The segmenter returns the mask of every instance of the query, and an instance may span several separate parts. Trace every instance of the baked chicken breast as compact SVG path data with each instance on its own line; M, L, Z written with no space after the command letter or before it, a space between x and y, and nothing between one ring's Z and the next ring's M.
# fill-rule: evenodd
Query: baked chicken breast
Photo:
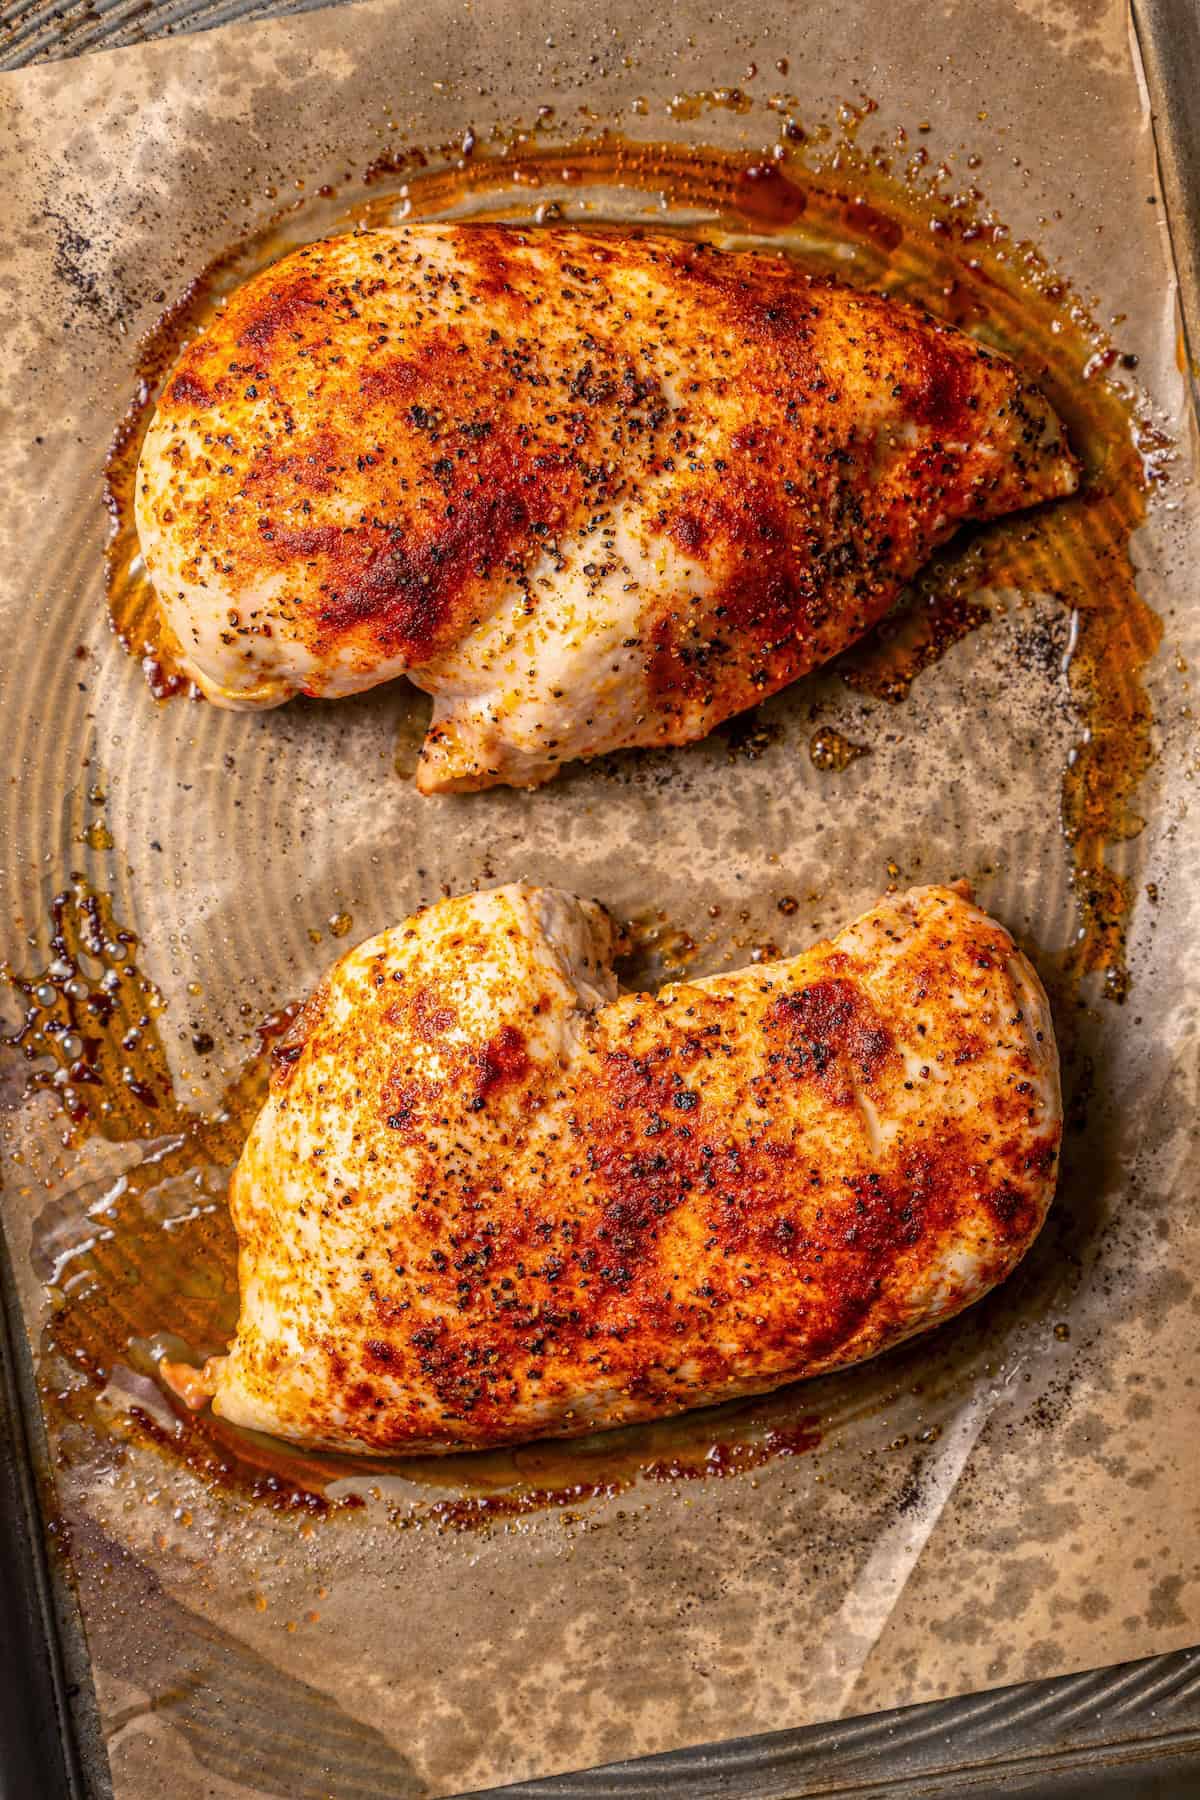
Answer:
M442 902L351 951L329 972L277 1052L271 1090L232 1179L231 1206L240 1244L241 1315L232 1349L202 1368L164 1363L163 1376L193 1405L211 1397L223 1417L314 1447L397 1453L445 1452L594 1431L772 1388L867 1358L954 1315L1007 1276L1039 1230L1053 1191L1062 1120L1057 1057L1045 992L1007 933L953 888L929 887L884 900L837 936L790 960L619 998L611 969L615 930L598 905L520 884Z
M630 746L687 743L831 657L876 623L935 548L959 526L1072 492L1079 471L1050 407L1010 362L909 305L807 277L791 262L761 254L732 254L669 236L416 224L316 242L280 260L237 291L168 377L143 446L136 484L136 519L145 562L183 665L212 701L238 709L277 705L298 692L336 698L405 674L435 697L417 782L425 792L543 783L567 760Z

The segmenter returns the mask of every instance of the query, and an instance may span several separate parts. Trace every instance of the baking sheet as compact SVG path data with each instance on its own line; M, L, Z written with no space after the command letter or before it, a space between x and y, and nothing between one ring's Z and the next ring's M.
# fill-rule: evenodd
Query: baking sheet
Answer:
M1086 993L1071 1026L1094 1088L1052 1229L1014 1285L947 1334L804 1393L795 1410L821 1417L820 1447L720 1481L651 1481L467 1531L387 1520L454 1496L454 1482L327 1521L216 1495L152 1444L59 1439L57 1479L119 1794L444 1792L1171 1649L1196 1640L1195 1525L1187 1489L1193 1418L1195 1012L1185 975L1194 909L1188 696L1196 526L1170 267L1148 133L1121 7L950 8L935 26L915 7L766 15L753 34L675 11L649 26L633 12L492 13L365 6L6 78L3 160L15 324L6 365L3 715L16 753L6 800L3 904L17 966L42 967L48 895L81 869L139 935L138 962L162 991L161 1036L178 1092L202 1111L240 1063L251 1022L302 991L336 951L343 916L364 936L448 885L526 875L595 893L628 916L653 903L701 945L697 969L736 959L733 936L795 948L868 902L888 879L973 875L983 901L1050 955L1075 925L1054 789L1076 725L1053 670L1013 683L1013 633L1065 625L1049 596L1030 594L920 677L901 709L862 697L830 674L771 704L762 755L731 758L728 742L573 774L540 795L420 802L394 773L399 694L239 721L180 703L156 710L102 617L99 463L131 389L137 335L207 260L287 194L346 180L395 142L436 143L556 107L542 135L616 121L636 135L761 146L778 132L770 107L671 100L787 87L808 119L869 91L881 140L901 124L958 163L978 153L989 197L1017 234L1031 233L1118 331L1177 446L1169 484L1135 544L1140 588L1167 626L1152 678L1160 756L1138 799L1147 827L1119 852L1137 888L1125 1006ZM102 1138L68 1148L50 1101L24 1102L22 1068L8 1070L4 1218L35 1346L45 1336L47 1257L62 1256L60 1289L87 1275L88 1209L147 1149ZM815 771L806 751L815 721L870 741L873 754L836 776Z

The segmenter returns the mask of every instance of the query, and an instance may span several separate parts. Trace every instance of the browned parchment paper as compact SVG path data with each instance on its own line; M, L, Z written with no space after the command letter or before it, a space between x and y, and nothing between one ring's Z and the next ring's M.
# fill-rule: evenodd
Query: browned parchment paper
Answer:
M178 1087L196 1107L214 1103L255 1018L307 988L337 950L326 921L347 912L359 938L448 886L529 876L596 894L626 916L654 903L702 943L697 970L732 958L729 922L791 950L855 913L889 880L964 874L1037 953L1059 950L1075 926L1057 808L1058 775L1077 727L1059 672L1068 621L1048 594L1013 595L892 709L824 675L770 705L774 737L758 760L730 759L725 742L568 775L541 794L419 801L392 767L396 731L413 704L398 691L244 720L183 703L156 709L104 618L100 465L133 383L136 338L207 260L289 196L348 181L396 142L436 143L521 120L565 137L611 122L635 135L753 146L778 131L763 105L667 108L673 95L789 88L806 118L869 92L881 137L903 123L965 179L969 153L999 214L1043 246L1139 360L1137 375L1178 447L1167 492L1135 542L1140 588L1166 624L1151 680L1160 755L1138 798L1146 828L1118 854L1136 889L1127 1004L1085 997L1074 1023L1091 1093L1053 1225L1009 1290L934 1339L813 1389L802 1404L822 1419L820 1448L726 1480L650 1482L471 1533L389 1522L415 1495L391 1477L356 1516L322 1521L218 1496L152 1445L50 1441L118 1796L436 1794L1165 1651L1200 1637L1194 1390L1200 1256L1196 1163L1198 864L1189 688L1197 644L1195 464L1151 137L1120 0L736 8L379 2L10 74L0 87L0 212L4 226L3 484L0 488L0 704L5 754L0 908L14 965L41 966L47 898L74 868L112 896L166 1002L161 1027ZM3 1220L35 1348L103 1219L102 1199L147 1147L103 1140L64 1148L59 1114L5 1063ZM815 718L872 745L872 754L835 777L817 773L805 752ZM1013 682L1014 635L1050 646Z

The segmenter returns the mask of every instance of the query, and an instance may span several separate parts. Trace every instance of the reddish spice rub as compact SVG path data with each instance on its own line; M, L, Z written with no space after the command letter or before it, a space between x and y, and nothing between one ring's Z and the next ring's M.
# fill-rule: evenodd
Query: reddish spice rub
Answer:
M924 889L881 904L835 939L791 961L617 999L607 970L615 935L600 909L549 890L515 887L443 902L349 954L328 975L326 1004L251 1133L232 1185L232 1211L241 1242L242 1314L230 1356L209 1362L202 1381L223 1416L317 1448L421 1454L577 1434L761 1391L871 1355L959 1310L1005 1276L1037 1232L1052 1192L1061 1117L1053 1036L1040 984L1005 932L952 889Z
M545 781L563 761L633 744L687 742L841 650L875 623L936 547L959 526L1073 492L1078 467L1045 400L1012 364L911 306L809 277L788 261L646 234L605 237L482 225L403 226L306 245L235 292L209 331L186 348L144 444L137 487L138 527L148 567L189 668L213 700L230 705L276 704L298 691L338 696L408 672L439 699L418 780L425 790Z

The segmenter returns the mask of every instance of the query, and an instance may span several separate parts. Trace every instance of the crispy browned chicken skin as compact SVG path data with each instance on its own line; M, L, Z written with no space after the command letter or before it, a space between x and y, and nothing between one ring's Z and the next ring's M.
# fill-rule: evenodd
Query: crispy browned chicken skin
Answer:
M610 967L614 932L600 908L552 890L515 886L442 902L354 950L331 970L279 1052L271 1092L235 1172L230 1200L240 1241L241 1318L230 1353L196 1369L164 1364L165 1377L194 1404L211 1394L224 1417L313 1446L406 1453L461 1450L618 1425L773 1387L871 1356L955 1314L1007 1275L1038 1232L1053 1192L1061 1119L1057 1057L1044 991L1006 932L952 888L929 887L883 901L839 935L792 960L618 999Z
M877 621L935 548L965 520L988 518L1074 490L1078 468L1045 401L1010 362L908 305L809 278L785 259L719 251L667 236L417 224L318 242L287 257L238 290L168 378L143 449L137 480L137 521L146 564L185 665L213 701L235 707L274 706L298 691L338 697L406 673L436 699L417 784L426 791L544 782L568 759L629 746L688 742L837 653Z

